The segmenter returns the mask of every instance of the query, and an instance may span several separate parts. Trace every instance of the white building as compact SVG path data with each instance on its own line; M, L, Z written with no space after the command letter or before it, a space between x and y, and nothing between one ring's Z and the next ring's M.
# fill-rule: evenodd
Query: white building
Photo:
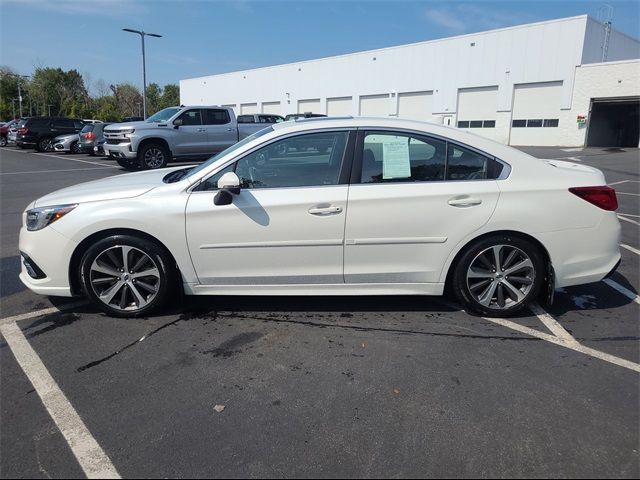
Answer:
M612 29L607 33L604 25L583 14L579 16L412 44L243 71L184 80L180 82L181 104L214 104L232 106L237 113L272 113L281 114L311 112L333 115L394 116L441 123L465 128L498 141L515 145L581 146L638 146L640 91L640 41Z

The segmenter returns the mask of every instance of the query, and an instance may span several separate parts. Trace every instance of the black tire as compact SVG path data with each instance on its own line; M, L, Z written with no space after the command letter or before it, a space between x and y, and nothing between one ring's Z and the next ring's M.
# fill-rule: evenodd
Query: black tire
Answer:
M531 241L518 236L504 235L492 235L475 242L466 249L457 261L451 282L451 287L457 298L467 311L487 317L510 317L529 305L536 299L545 279L545 258L539 247ZM475 265L487 265L486 273L497 278L470 278L476 275ZM505 275L505 268L495 270L495 255L493 247L497 248L499 257L503 254L499 261L507 266ZM532 266L509 274L509 270L523 264L527 256ZM483 300L490 303L484 305L478 300L484 297L479 292L486 293ZM510 252L514 252L514 258L509 259ZM510 289L515 286L520 294ZM469 270L473 262L474 271Z
M138 161L141 169L145 170L152 169L157 169L166 167L170 158L170 154L167 148L163 144L151 142L142 146L138 152Z
M83 290L91 302L99 309L113 317L126 318L146 316L166 305L176 286L177 270L171 257L158 243L132 235L115 235L97 241L85 252L80 263L79 273ZM96 271L93 263L97 260L98 267L120 272L120 277ZM122 272L122 258L126 255L130 272ZM154 271L154 275L135 278L135 273ZM138 261L142 258L145 262L138 267ZM149 287L155 288L155 293L150 293ZM107 298L115 290L113 299ZM119 270L117 263L119 259L121 264ZM100 294L105 295L101 300ZM148 302L141 306L141 302Z
M120 166L129 171L135 171L139 169L139 166L136 160L132 161L124 158L117 158L116 161Z
M47 152L52 150L52 138L48 137L41 137L37 142L35 148L38 152Z
M7 146L8 142L6 137L2 136L1 138L0 136L0 147L5 147Z

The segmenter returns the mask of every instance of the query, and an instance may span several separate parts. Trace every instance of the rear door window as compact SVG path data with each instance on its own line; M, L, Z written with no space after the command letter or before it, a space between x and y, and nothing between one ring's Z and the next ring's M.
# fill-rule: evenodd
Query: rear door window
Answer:
M204 109L203 111L204 125L224 125L230 123L231 119L228 111L221 109Z

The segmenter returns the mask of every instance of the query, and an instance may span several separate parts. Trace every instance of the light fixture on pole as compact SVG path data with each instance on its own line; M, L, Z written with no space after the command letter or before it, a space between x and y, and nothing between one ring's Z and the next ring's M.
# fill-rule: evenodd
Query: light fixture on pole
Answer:
M143 116L146 121L147 116L146 101L146 76L145 53L145 36L150 36L160 38L162 37L162 35L150 33L145 33L147 32L131 29L125 28L121 30L128 32L139 34L141 38L142 48L142 55L143 77Z

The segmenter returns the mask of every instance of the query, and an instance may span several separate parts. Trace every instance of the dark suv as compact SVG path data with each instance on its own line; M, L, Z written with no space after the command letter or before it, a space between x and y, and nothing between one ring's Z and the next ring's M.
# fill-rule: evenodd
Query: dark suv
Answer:
M31 117L18 129L16 139L16 146L20 148L33 147L39 151L52 151L52 140L58 136L77 133L84 127L83 120L58 117Z

